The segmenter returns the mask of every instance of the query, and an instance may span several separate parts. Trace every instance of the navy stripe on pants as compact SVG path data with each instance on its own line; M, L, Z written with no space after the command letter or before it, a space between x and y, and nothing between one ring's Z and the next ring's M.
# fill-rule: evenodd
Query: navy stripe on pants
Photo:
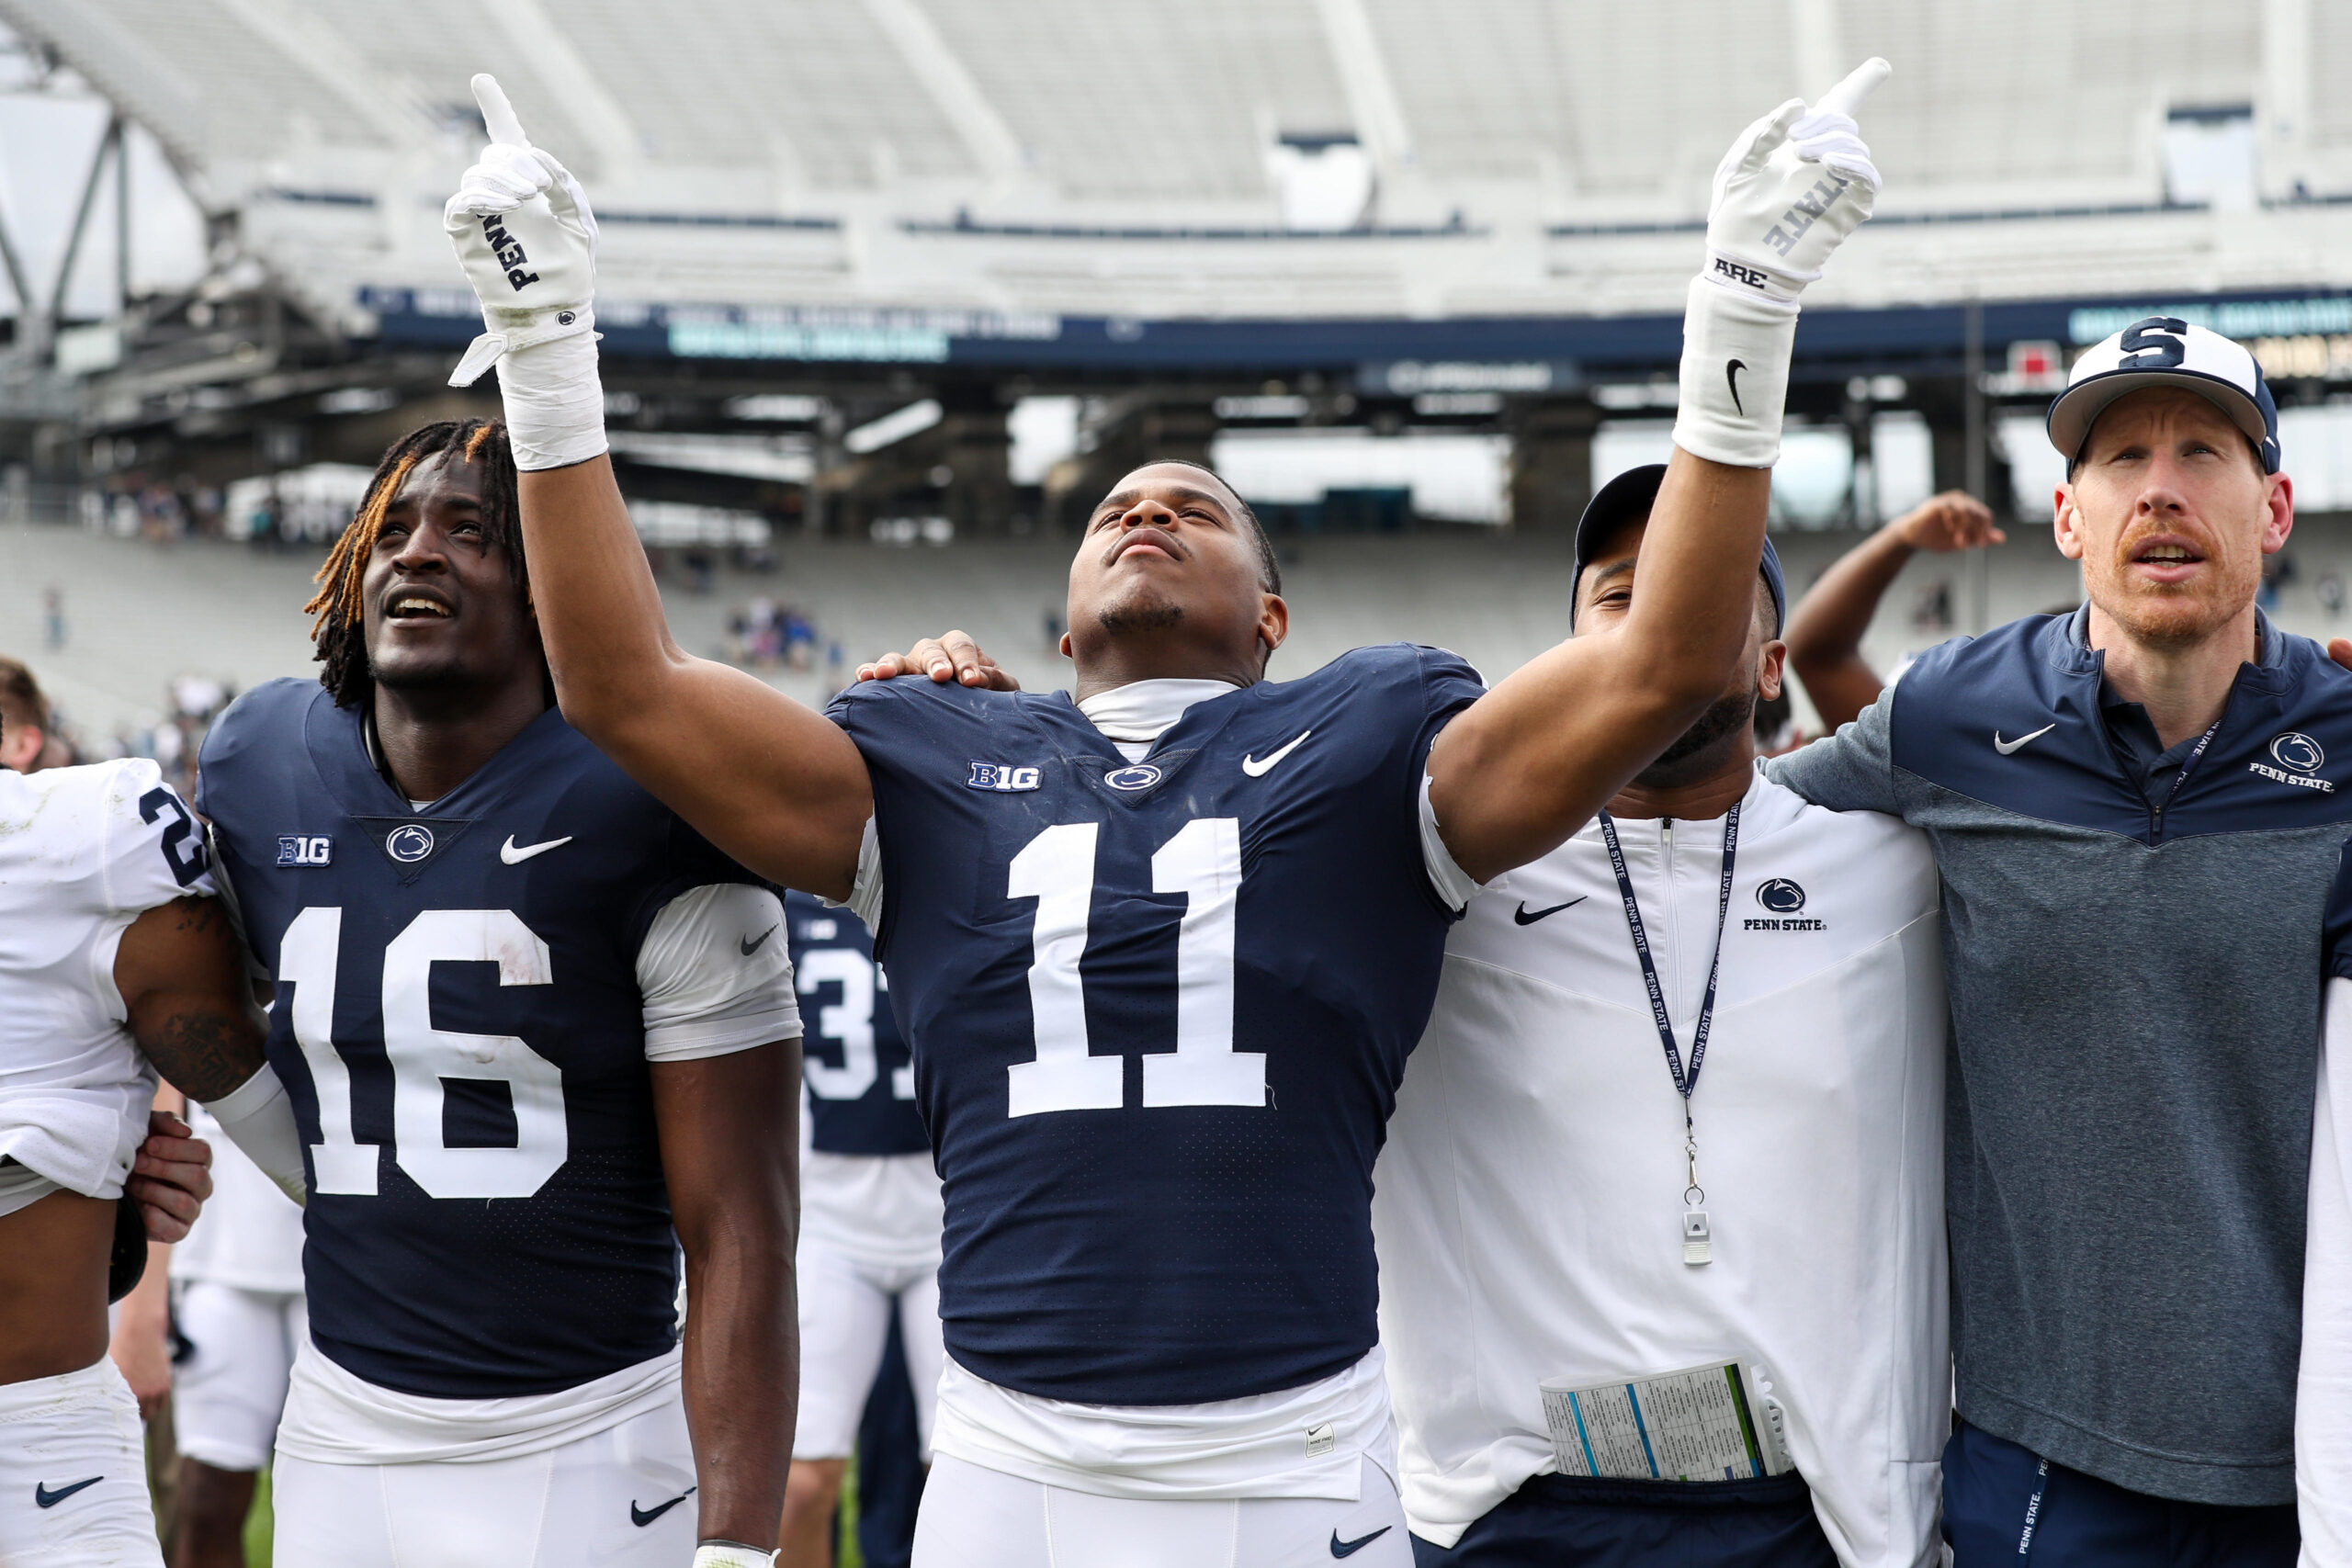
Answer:
M1554 1474L1533 1476L1517 1493L1474 1523L1451 1551L1414 1539L1415 1568L1837 1568L1836 1559L1814 1513L1809 1489L1800 1475L1792 1473L1760 1480L1705 1483L1596 1480Z
M1953 1568L2296 1568L2300 1539L2294 1506L2247 1507L2186 1502L2137 1493L2039 1458L2024 1448L1962 1422L1948 1443L1943 1461L1944 1537L1954 1550Z

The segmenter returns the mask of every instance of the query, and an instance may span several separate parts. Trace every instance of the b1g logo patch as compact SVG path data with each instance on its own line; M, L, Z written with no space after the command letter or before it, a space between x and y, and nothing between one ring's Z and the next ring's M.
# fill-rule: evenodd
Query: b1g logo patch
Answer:
M1002 793L1034 791L1041 786L1041 770L1037 767L976 761L969 763L970 773L966 783L968 788Z
M281 867L299 866L326 866L332 863L333 840L327 836L280 835L277 839L277 865Z

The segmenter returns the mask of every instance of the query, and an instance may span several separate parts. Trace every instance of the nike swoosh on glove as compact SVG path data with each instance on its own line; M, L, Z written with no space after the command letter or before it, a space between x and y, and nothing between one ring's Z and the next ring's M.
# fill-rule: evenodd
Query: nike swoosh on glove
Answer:
M1873 57L1836 85L1809 111L1801 99L1792 99L1747 127L1723 160L1713 177L1707 231L1709 255L1703 276L1722 287L1792 303L1805 285L1819 278L1826 257L1870 216L1882 182L1853 115L1892 71L1886 61Z
M451 386L469 386L507 354L592 332L598 228L583 189L553 154L531 145L496 79L485 73L471 79L492 141L445 207L445 226L481 304L487 330L470 344L448 380Z

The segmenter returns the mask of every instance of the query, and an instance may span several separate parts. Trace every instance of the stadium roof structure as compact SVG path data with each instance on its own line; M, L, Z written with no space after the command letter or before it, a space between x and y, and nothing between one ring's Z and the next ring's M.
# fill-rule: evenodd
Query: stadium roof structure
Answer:
M388 308L432 314L461 288L436 212L481 137L467 83L477 69L497 73L536 138L568 160L596 198L604 224L602 297L614 307L679 307L685 344L752 353L865 342L876 310L915 310L914 336L1034 336L1062 317L1109 321L1490 318L1678 313L1714 160L1745 118L1881 52L1897 65L1866 118L1888 184L1881 212L1820 293L1824 303L1866 305L2307 288L2336 278L2351 231L2352 105L2320 87L2352 64L2352 17L2341 6L2170 0L0 0L0 17L55 52L161 141L208 211L236 214L244 245L324 318L365 337ZM2236 210L2183 202L2168 185L2163 139L2180 123L2243 122L2260 157ZM1306 217L1315 179L1341 190Z
M745 505L841 510L946 486L967 518L1006 514L1006 405L1037 392L1085 393L1080 465L1114 464L1135 451L1194 452L1232 422L1465 425L1510 436L1515 522L1577 515L1597 422L1663 412L1715 162L1745 121L1879 53L1896 67L1864 115L1886 186L1877 214L1811 293L1791 385L1793 412L1852 422L1864 402L1915 405L1983 477L1983 396L2045 396L2062 355L2159 307L2255 343L2289 403L2352 373L2352 100L2328 89L2352 68L2352 6L2300 0L0 0L0 21L110 101L117 170L130 123L153 134L207 219L214 270L191 291L123 300L119 318L54 337L54 304L0 354L0 437L94 474L185 460L229 476L322 456L361 460L399 428L469 404L442 383L480 318L441 230L440 208L484 137L469 78L495 73L533 135L572 166L597 203L608 410L645 439L693 432L799 444ZM703 475L671 499L709 501L714 468L670 446L622 454L639 468ZM922 402L928 434L864 455L846 437ZM81 204L86 224L108 155L101 151Z

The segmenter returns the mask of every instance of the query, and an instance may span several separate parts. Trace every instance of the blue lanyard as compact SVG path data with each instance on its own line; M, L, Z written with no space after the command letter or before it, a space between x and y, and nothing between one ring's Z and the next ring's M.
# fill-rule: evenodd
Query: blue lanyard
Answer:
M2160 829L2164 816L2171 807L2194 770L2202 758L2223 720L2218 717L2203 734L2190 752L2183 761L2174 781L2162 804L2154 807L2153 814L2156 827Z
M1717 994L1721 951L1733 884L1740 806L1734 805L1725 820L1719 898L1718 929L1700 1015L1695 1026L1688 1071L1686 1075L1645 927L1612 819L1605 810L1600 813L1600 823L1621 893L1635 952L1642 970L1655 1021L1675 1086L1686 1103L1686 1125L1690 1120L1689 1105L1702 1068Z

